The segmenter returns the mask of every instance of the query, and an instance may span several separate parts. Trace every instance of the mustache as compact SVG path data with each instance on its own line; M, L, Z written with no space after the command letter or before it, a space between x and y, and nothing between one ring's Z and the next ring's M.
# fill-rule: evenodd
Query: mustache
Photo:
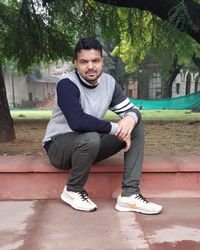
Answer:
M96 73L96 71L94 70L90 70L86 71L86 73Z

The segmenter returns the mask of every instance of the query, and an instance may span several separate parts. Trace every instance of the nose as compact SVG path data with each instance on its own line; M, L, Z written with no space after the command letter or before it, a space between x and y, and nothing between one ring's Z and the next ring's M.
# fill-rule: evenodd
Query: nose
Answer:
M88 69L93 69L94 67L92 61L89 61L88 64Z

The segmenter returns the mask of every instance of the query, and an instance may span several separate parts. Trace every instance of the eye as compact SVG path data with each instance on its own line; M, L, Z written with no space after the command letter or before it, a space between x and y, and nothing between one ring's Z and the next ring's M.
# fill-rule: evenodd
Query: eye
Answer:
M88 62L85 60L80 60L79 62L82 64L86 64Z
M99 63L100 61L100 59L98 58L96 59L95 60L94 58L93 63Z

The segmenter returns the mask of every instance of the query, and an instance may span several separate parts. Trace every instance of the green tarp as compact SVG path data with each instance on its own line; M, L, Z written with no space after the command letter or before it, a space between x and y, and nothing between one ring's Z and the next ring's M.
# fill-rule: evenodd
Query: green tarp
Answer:
M200 91L193 93L188 95L174 98L160 99L156 99L146 100L130 98L131 102L136 106L141 108L145 110L153 110L168 109L175 110L192 109L196 107L200 107Z

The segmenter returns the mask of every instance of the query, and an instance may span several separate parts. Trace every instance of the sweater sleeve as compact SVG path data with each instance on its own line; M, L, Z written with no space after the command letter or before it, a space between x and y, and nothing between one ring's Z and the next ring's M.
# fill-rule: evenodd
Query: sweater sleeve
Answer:
M125 94L122 89L120 85L116 82L112 100L111 102L110 109L121 117L123 117L126 115L130 115L136 120L136 124L141 118L141 115L139 109L130 102L130 100Z
M112 126L110 122L99 119L95 117L84 112L84 111L80 103L80 92L77 86L70 80L66 78L67 79L64 79L60 80L57 86L57 99L58 105L63 113L70 127L73 131L82 132L89 132L110 133L111 131Z

